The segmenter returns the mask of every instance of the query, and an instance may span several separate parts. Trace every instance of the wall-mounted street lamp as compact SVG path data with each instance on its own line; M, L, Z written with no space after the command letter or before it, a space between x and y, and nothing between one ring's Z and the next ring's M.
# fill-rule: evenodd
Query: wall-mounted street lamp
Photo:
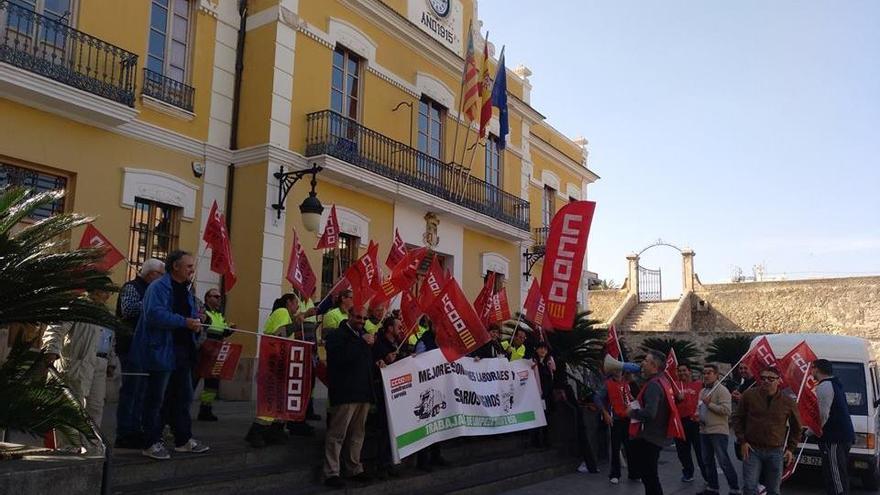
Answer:
M311 174L311 189L309 194L299 206L304 227L310 232L314 233L318 231L320 226L320 219L324 208L316 196L316 175L324 169L315 163L311 168L297 171L285 172L283 166L280 167L280 171L272 174L279 181L278 198L278 203L271 205L277 212L277 218L280 219L282 213L285 209L285 202L288 195L294 184L307 175Z

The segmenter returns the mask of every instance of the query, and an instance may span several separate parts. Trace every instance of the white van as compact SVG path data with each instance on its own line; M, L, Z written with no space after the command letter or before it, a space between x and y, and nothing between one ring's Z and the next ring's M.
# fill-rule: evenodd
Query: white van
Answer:
M860 477L865 488L876 490L880 487L880 445L878 438L880 427L878 420L878 406L880 406L880 393L876 362L871 354L870 345L865 339L854 337L819 334L801 333L803 334L771 334L765 335L776 356L780 358L801 342L805 340L817 356L833 362L834 375L842 382L855 432L855 442L850 451L849 471L851 475ZM821 456L815 441L811 437L805 445L800 462L800 466L821 466ZM759 337L752 341L752 347L758 341Z

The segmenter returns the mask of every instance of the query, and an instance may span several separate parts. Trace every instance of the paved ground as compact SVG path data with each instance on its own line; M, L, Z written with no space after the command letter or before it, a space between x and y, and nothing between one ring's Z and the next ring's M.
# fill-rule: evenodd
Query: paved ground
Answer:
M636 495L644 492L641 483L634 483L625 479L625 474L619 485L610 485L607 476L607 466L604 466L599 474L587 474L575 473L537 484L506 492L507 495L526 495L530 494L557 495ZM697 494L705 487L699 477L692 483L680 482L680 465L673 448L669 447L662 452L659 467L665 495ZM822 477L819 471L799 467L794 476L782 485L782 494L787 495L815 495L825 493ZM862 489L858 480L852 479L852 494L863 494L876 493ZM719 474L722 494L726 494L726 483L722 474ZM739 469L740 463L734 459L735 466Z

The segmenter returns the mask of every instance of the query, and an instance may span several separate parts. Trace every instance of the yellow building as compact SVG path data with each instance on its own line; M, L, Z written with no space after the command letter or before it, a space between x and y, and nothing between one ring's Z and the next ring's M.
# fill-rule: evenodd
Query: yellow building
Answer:
M365 251L369 240L378 241L383 262L396 229L409 245L423 245L428 213L438 218L436 253L473 299L489 270L497 273L516 311L528 287L526 253L554 212L569 200L586 198L588 185L599 178L587 168L586 139L568 139L546 123L543 115L530 105L530 71L522 66L506 71L511 128L504 151L497 149L498 117L491 120L487 144L463 154L465 140L472 146L476 133L459 114L461 76L468 25L479 26L476 0L168 0L0 0L0 184L23 183L42 188L66 187L70 194L54 208L97 215L96 226L129 257L129 270L117 266L113 279L122 283L147 258L180 248L199 253L198 293L218 284L200 238L210 206L215 200L228 215L239 282L228 295L228 314L242 328L261 328L275 298L290 289L284 275L295 228L299 234L324 292L339 274L329 255L311 249L317 238L305 229L296 207L309 194L311 175L294 184L280 210L278 174L320 166L315 192L325 207L322 224L334 203L341 223L343 268ZM476 36L476 53L482 53L484 40Z

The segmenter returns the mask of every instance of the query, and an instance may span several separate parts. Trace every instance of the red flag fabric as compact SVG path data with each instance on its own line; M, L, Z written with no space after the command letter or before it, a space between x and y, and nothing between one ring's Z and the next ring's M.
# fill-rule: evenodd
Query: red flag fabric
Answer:
M445 285L427 312L434 326L437 343L447 361L452 362L464 356L480 347L490 340L490 335L463 293L456 280L452 278Z
M491 309L488 322L493 323L506 321L511 319L511 313L506 292L506 288L503 288L491 297Z
M606 353L616 360L622 360L621 355L621 349L616 330L616 327L613 325L609 328L606 340Z
M208 246L214 246L220 241L221 231L225 224L221 220L220 214L216 200L214 200L206 223L203 235L203 239Z
M310 342L268 337L264 337L260 340L259 355L259 365L257 377L257 416L262 416L291 421L304 421L311 392L312 360L315 345Z
M422 311L426 311L429 306L433 303L436 297L441 291L446 282L445 274L440 266L438 256L434 256L432 262L419 291L419 296L418 303Z
M243 349L243 345L218 340L206 339L200 347L197 373L202 378L217 378L221 380L232 380Z
M568 331L572 329L577 309L577 297L590 229L596 202L584 201L573 201L559 210L552 219L547 238L542 273L541 285L548 308L549 320L555 329Z
M347 271L345 276L351 283L353 294L353 302L355 308L362 308L373 295L375 291L381 290L381 272L377 261L378 249L378 245L371 241L366 253L359 258L355 263L351 265Z
M210 269L214 272L224 276L224 289L227 291L231 290L237 280L235 273L235 267L232 255L230 242L226 228L226 224L224 215L220 213L220 233L213 245L210 245L212 252Z
M385 263L388 268L393 270L396 265L404 258L407 252L406 246L399 233L398 229L395 229L393 242Z
M404 329L408 331L413 331L424 313L410 291L407 290L402 293L401 304L401 317Z
M818 358L805 341L795 347L779 360L779 365L785 384L797 394L797 404L802 424L810 429L818 435L822 435L822 425L819 413L818 399L814 389L818 384L812 376L811 371L812 363Z
M777 359L766 337L761 337L752 349L750 349L742 359L742 363L746 365L751 372L753 377L757 380L762 370L768 367L774 367L779 368Z
M677 373L678 362L677 357L675 353L674 348L670 348L666 359L664 371L668 375L669 375L674 381Z
M334 203L331 208L329 216L323 232L315 249L319 249L334 248L338 247L339 237L340 233L339 226Z
M418 279L418 269L421 264L424 257L428 252L427 247L421 247L407 252L403 259L394 267L390 276L386 279L382 281L375 296L377 303L383 302L389 300L402 291L408 291Z
M84 232L79 245L79 249L92 248L99 248L104 250L104 257L96 264L96 268L104 271L108 271L126 257L92 224L88 224Z
M473 306L479 317L481 322L487 322L491 308L491 299L494 293L495 281L496 276L494 271L489 273L484 282L484 285L480 292L474 301Z
M546 305L538 283L537 279L533 279L532 283L529 289L523 308L523 316L537 328L542 329L546 328Z
M317 282L316 276L311 267L305 252L298 238L297 231L293 230L293 243L291 249L289 266L286 274L286 278L296 290L306 298L311 297L315 290Z

